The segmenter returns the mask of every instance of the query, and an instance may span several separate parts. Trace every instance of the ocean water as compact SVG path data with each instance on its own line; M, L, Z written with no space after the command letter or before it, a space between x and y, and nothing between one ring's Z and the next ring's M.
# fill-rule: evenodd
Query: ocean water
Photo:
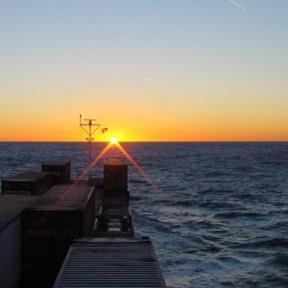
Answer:
M123 146L142 168L129 167L129 188L132 197L131 202L137 232L152 237L168 287L222 288L243 287L270 287L283 288L288 286L288 143L124 143ZM0 143L0 178L30 169L39 169L41 162L53 159L71 159L73 176L79 175L87 163L87 146L83 143ZM103 148L103 144L94 144L93 150L95 155ZM96 175L101 175L101 166L92 171ZM114 156L119 153L114 150L109 152Z

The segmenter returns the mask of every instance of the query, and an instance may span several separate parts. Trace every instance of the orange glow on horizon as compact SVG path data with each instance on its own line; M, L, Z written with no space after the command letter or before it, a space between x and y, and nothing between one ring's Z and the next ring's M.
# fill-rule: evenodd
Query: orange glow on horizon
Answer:
M116 122L110 120L104 123L109 129L105 134L95 132L95 142L111 142L112 136L122 142L137 142L146 141L159 142L212 141L288 141L288 132L286 123L284 120L278 126L271 122L267 119L262 121L258 120L254 122L244 121L234 121L232 117L215 121L212 119L197 119L196 117L180 122L170 118L170 122L165 123L160 114L157 119L155 118L153 123L144 118L129 118ZM85 137L78 126L76 117L68 118L63 117L49 121L44 119L43 121L23 121L20 126L12 123L0 123L0 141L9 141L62 142L85 142Z

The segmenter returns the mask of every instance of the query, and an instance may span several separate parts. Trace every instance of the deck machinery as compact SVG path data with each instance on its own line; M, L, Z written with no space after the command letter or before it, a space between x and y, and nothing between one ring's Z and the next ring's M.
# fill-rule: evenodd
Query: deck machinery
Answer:
M128 182L128 168L126 163L118 159L109 159L104 165L104 183L102 201L97 218L94 234L95 237L133 237L135 236L134 227L131 212L129 206L129 193L127 184Z
M12 227L8 222L6 230L0 231L0 252L5 250L5 255L0 255L0 261L9 257L9 262L15 266L0 266L0 275L11 275L4 282L0 280L0 288L20 287L27 288L41 287L46 288L59 288L72 287L76 288L97 287L107 288L120 287L151 288L166 287L152 243L148 237L137 236L135 232L132 213L129 206L128 173L128 165L121 159L108 159L104 165L104 176L100 179L89 178L88 182L80 180L74 181L70 180L70 161L51 161L43 165L42 169L47 183L35 186L33 181L40 181L33 173L31 177L11 177L2 180L2 194L15 194L11 199L4 195L0 195L0 207L2 202L8 207L7 201L12 201L13 197L30 197L36 193L37 199L14 212L20 220ZM17 270L17 276L11 281L12 274ZM21 237L16 241L11 241L12 237ZM17 248L18 254L12 253ZM12 247L11 242L18 246Z

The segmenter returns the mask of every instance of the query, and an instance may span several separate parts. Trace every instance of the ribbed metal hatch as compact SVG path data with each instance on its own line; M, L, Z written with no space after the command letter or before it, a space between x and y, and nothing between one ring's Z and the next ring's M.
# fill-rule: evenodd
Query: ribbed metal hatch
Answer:
M143 288L148 287L152 288L162 287L166 287L164 282L154 250L150 240L112 240L110 241L96 240L76 242L72 245L66 257L53 288L67 287L74 288L79 287L83 288L94 287L110 288L117 287L127 287Z

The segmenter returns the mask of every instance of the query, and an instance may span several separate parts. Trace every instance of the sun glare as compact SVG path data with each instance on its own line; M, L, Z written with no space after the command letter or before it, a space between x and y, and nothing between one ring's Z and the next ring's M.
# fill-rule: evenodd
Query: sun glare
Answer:
M114 145L118 144L118 142L119 142L117 138L113 137L110 139L110 143Z

